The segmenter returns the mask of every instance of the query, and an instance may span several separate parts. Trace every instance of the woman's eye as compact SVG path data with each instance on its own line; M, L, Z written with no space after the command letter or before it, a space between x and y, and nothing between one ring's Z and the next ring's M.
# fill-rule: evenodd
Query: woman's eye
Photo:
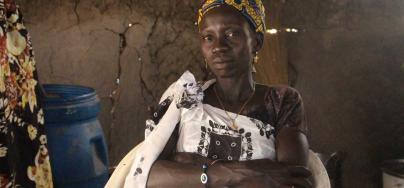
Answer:
M228 38L232 38L237 37L237 33L235 32L228 32L227 35Z
M209 41L207 42L212 41L212 37L210 36L204 36L201 38L205 41Z

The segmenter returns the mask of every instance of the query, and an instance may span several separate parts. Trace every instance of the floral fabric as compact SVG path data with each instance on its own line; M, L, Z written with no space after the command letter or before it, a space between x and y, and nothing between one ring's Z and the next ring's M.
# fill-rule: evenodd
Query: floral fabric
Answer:
M13 0L0 0L0 115L0 188L13 187L20 187L27 188L31 187L42 188L53 188L51 170L44 127L44 116L37 93L40 91L37 79L35 64L34 54L29 35L23 23L22 16L18 7Z

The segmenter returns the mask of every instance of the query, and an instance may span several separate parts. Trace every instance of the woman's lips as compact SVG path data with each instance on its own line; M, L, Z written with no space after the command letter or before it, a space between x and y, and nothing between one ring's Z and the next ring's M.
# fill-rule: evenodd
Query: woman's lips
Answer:
M234 60L232 58L228 57L218 57L214 58L212 62L215 64L217 64L230 63Z
M218 60L213 62L214 67L217 69L224 69L231 68L233 63L233 61L229 59L230 60Z

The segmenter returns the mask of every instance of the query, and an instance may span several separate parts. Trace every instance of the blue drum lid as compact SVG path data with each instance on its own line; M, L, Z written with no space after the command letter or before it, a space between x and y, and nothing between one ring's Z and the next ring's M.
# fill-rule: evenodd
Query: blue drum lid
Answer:
M100 103L96 93L94 89L88 87L75 85L55 84L45 84L44 88L48 95L42 99L44 107L45 115L45 120L47 124L52 123L66 123L70 122L86 120L96 118L100 110Z
M96 93L94 89L88 87L76 85L58 84L45 84L43 86L46 92L49 93L49 96L44 96L43 101L47 106L60 105L72 104L81 103L95 98L96 97Z

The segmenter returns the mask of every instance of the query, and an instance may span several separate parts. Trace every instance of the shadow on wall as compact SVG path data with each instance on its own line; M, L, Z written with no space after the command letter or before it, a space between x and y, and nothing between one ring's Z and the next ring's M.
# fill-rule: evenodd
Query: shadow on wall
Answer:
M311 131L311 144L314 149L323 152L331 152L335 150L347 151L347 157L344 162L343 171L344 187L381 187L381 164L385 159L404 158L404 146L403 142L404 128L404 88L402 84L404 80L403 55L403 18L404 14L401 10L404 6L404 2L398 1L354 0L334 1L330 0L322 1L310 0L305 2L295 1L285 1L283 8L282 24L289 27L293 26L305 31L293 36L288 37L287 43L288 53L288 61L297 68L296 86L304 98Z

